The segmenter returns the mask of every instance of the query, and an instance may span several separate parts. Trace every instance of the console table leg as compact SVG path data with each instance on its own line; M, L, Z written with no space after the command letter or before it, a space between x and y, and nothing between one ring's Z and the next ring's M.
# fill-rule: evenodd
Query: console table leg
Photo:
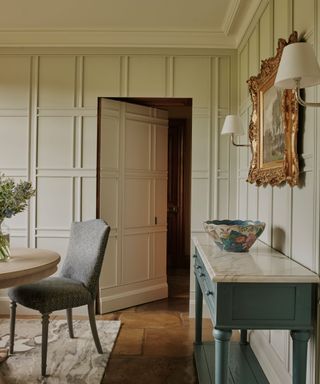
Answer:
M228 384L228 360L229 355L230 339L232 334L232 330L226 330L214 329L213 333L215 340L215 384Z
M197 344L201 344L202 342L202 313L203 307L202 309L203 303L203 296L201 288L196 275L195 277L195 343Z
M243 329L242 331L241 329L240 338L240 344L244 345L248 344L247 337L247 330Z
M293 342L293 384L306 384L306 374L307 354L308 340L310 339L311 333L308 331L294 331L294 330L290 332Z

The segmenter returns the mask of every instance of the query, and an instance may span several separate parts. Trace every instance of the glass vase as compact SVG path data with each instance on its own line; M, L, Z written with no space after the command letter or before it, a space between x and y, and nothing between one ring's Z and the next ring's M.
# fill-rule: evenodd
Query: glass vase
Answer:
M10 240L9 227L4 224L0 222L0 262L3 261L8 261L10 257Z

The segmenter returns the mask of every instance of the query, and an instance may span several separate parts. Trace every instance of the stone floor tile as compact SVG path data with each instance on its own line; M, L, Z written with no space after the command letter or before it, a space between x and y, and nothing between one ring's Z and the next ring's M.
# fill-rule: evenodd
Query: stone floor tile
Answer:
M181 321L178 313L174 312L170 312L160 311L156 312L150 311L152 312L128 312L120 314L120 319L122 323L123 328L158 328L162 328L181 327Z
M193 352L193 343L194 339L193 332L187 329L179 328L174 329L170 328L166 328L160 329L145 329L145 342L143 348L143 352L144 356L151 356L174 357L181 357L192 356Z
M119 320L119 318L121 314L121 312L113 312L115 313L110 313L101 315L97 315L96 318L98 320Z
M189 315L188 311L186 311L182 313L181 314L182 323L184 326L195 327L195 320L194 318L190 318ZM202 323L202 327L204 328L208 328L212 329L213 328L212 321L208 318L203 318Z
M115 358L119 355L121 356L126 355L142 355L142 349L144 337L144 329L133 329L123 328L120 332L118 337L113 351L112 352L112 357Z
M152 302L137 306L136 309L137 312L150 311L169 311L184 312L188 312L189 308L189 304L185 298L178 298L173 298L161 300L160 300Z
M197 379L193 359L194 327L194 320L189 319L189 271L181 270L168 274L169 296L168 298L122 310L108 315L121 320L122 326L114 350L111 355L102 384L197 384ZM203 320L203 341L212 340L212 326L210 320Z
M102 384L196 384L197 382L196 374L192 357L180 358L147 358L142 357L138 358L128 358L110 359Z

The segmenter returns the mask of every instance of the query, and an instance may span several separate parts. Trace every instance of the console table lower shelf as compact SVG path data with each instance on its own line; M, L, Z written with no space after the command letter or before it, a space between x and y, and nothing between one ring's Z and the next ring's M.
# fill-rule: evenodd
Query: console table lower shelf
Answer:
M231 342L230 346L229 363L228 367L229 371L228 380L228 384L269 384L269 382L264 374L262 369L249 344L242 344L235 342ZM215 382L214 364L215 360L215 347L214 342L206 342L194 345L194 356L198 375L199 383L208 384L214 384Z

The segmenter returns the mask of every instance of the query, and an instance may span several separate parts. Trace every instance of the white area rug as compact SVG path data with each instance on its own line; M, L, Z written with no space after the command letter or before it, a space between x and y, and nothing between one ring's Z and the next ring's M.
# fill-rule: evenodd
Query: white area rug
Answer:
M42 379L40 374L41 358L41 319L35 320L16 320L15 354L0 364L0 373L7 384L32 384L36 383L59 384L69 383L84 384L100 384L104 374L108 359L113 347L120 328L120 321L97 321L98 333L104 354L98 354L92 336L89 321L85 320L73 320L75 339L70 339L68 332L66 320L54 320L49 323L49 331L47 369L48 378ZM0 320L0 349L9 345L9 320Z

